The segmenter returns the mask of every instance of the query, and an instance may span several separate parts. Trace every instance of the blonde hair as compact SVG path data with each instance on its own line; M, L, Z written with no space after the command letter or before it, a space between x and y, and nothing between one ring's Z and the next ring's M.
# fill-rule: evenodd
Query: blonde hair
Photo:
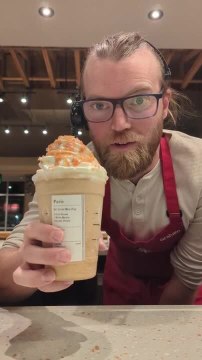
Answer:
M120 32L112 35L107 36L100 42L96 44L89 49L88 53L83 69L81 79L81 92L84 93L83 78L83 74L85 70L86 65L90 57L95 56L100 59L111 59L115 61L118 61L125 58L130 56L139 48L143 46L147 47L154 55L159 63L162 77L162 90L165 91L169 88L171 91L171 97L169 107L168 115L166 119L165 118L165 123L172 126L175 125L179 117L187 114L186 109L185 111L186 103L190 103L189 99L184 95L171 88L169 84L169 80L165 80L166 63L161 53L151 44L138 33L136 32Z

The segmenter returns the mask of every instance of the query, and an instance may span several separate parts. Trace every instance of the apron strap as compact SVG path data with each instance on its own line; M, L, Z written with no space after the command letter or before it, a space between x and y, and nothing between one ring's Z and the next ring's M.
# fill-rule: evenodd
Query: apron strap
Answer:
M160 157L162 174L164 187L164 191L166 199L167 207L167 215L171 218L181 217L182 213L179 207L178 198L176 188L175 176L172 161L172 159L169 146L167 137L163 136L161 139L160 146Z
M107 225L111 218L111 197L110 192L111 194L110 187L110 179L108 179L105 186L105 193L103 201L102 221L101 225L101 229L102 231L106 231Z

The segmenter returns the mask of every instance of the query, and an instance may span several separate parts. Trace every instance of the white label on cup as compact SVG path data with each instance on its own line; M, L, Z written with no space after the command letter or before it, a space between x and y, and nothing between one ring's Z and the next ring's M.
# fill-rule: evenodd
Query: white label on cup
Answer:
M52 224L61 228L64 230L64 237L65 239L62 245L66 246L71 252L71 261L81 261L85 259L85 230L84 207L84 203L85 199L84 195L52 195Z

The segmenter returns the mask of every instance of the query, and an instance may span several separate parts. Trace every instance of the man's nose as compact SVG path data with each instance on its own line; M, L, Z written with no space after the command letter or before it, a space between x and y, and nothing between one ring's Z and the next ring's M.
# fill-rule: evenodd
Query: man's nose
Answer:
M114 113L111 119L111 126L112 130L117 131L123 131L123 130L131 128L131 124L130 121L124 111L120 105L117 105L115 109Z

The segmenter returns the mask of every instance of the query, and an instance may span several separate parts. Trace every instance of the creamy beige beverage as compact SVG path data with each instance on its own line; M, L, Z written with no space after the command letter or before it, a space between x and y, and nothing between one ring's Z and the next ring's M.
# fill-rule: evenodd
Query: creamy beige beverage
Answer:
M78 139L72 136L61 136L48 146L46 155L39 158L39 168L33 178L35 184L37 200L39 208L39 214L41 222L57 226L64 229L65 239L62 245L68 248L71 253L71 262L67 265L58 266L54 267L57 280L79 280L88 279L94 277L96 273L98 254L98 240L100 236L101 220L103 199L107 177L106 171L98 162L91 151Z

